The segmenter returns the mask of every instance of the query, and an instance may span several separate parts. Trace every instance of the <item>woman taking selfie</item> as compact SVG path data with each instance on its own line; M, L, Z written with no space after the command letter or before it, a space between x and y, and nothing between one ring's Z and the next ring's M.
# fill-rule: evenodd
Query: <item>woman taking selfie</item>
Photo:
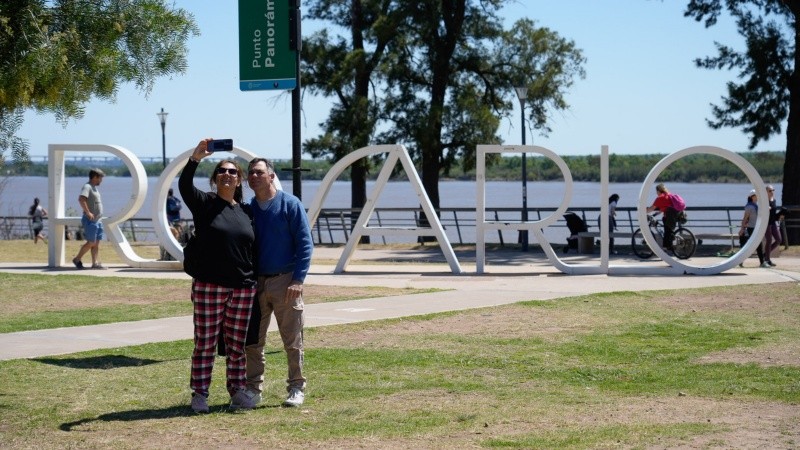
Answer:
M223 160L217 164L210 178L211 192L204 192L194 187L193 178L200 161L213 153L207 148L212 139L204 139L198 144L180 176L179 189L184 202L193 215L196 233L184 256L185 270L193 277L191 299L193 304L194 338L190 384L192 391L191 409L198 413L208 412L208 396L218 337L222 333L226 349L227 381L226 386L231 398L230 409L252 409L255 405L245 394L246 375L245 340L255 292L255 277L253 263L254 232L252 225L252 213L248 205L242 203L242 170L233 160Z

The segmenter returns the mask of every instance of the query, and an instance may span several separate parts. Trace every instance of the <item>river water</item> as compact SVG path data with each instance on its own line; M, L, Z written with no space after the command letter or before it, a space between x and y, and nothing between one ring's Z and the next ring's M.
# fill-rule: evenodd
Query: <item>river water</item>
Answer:
M751 186L746 184L701 183L672 183L668 185L672 192L681 194L688 206L699 207L705 206L743 208ZM0 195L0 216L26 216L34 197L39 197L44 207L48 208L48 181L46 177L11 177ZM442 181L440 185L441 208L476 208L477 185L475 181ZM520 208L522 204L521 181L500 181L486 183L486 208ZM124 207L131 195L132 183L130 178L106 176L99 188L104 202L105 215L111 216ZM528 182L528 209L558 207L563 200L565 186L563 182ZM420 207L415 193L409 182L389 182L378 198L377 208L415 208ZM574 182L570 208L599 208L603 200L599 198L600 184L595 182ZM475 242L474 213L458 215L459 227L444 223L450 242ZM350 207L350 183L346 181L335 182L322 207L335 209ZM610 185L609 192L620 194L619 207L635 208L641 187L639 183L615 183ZM86 179L73 177L65 179L66 201L68 215L78 215L79 208L77 198ZM142 207L133 217L149 219L156 178L148 178L147 198ZM321 181L303 181L302 194L306 206L310 205L317 194ZM344 232L332 231L333 235L325 232L326 227L320 225L314 232L320 242L344 242ZM398 212L385 212L380 215L383 225L390 225L393 219L409 221L414 219ZM561 241L569 235L565 227L546 230L546 236L553 242ZM690 215L690 222L694 219L694 226L699 226L698 220L712 219L710 213L693 211ZM380 242L413 242L414 238L383 237ZM195 184L199 189L209 190L208 179L196 178ZM516 242L516 232L504 231L502 235L505 242ZM501 213L500 220L519 220L519 213ZM586 217L592 230L597 226L596 212ZM489 233L486 238L487 242L497 242L501 239L497 233ZM717 233L728 232L727 226L702 231ZM650 187L647 204L651 203L655 196L654 188ZM182 212L183 219L191 218L190 212L185 207ZM782 184L776 184L776 197L780 198ZM341 220L326 223L333 227L341 226ZM249 189L245 189L245 198L249 200L253 194ZM139 239L154 240L155 236L145 235ZM291 190L292 182L284 181L285 188ZM369 182L367 187L370 194L375 183ZM171 184L177 194L177 179ZM375 216L369 225L377 226ZM741 214L731 218L739 221Z
M670 183L670 191L681 194L688 206L744 206L748 194L752 187L748 184L702 183ZM26 216L34 197L40 198L44 207L48 209L48 181L46 177L8 177L8 183L0 193L0 216ZM441 181L440 186L441 208L476 208L476 181ZM126 204L132 189L131 178L107 176L99 188L102 195L106 215L111 215ZM487 182L486 207L522 207L522 190L520 181ZM563 200L564 182L528 182L528 208L557 207ZM389 182L376 203L378 207L418 207L416 196L409 182ZM601 200L599 196L600 184L595 182L575 182L573 186L573 196L570 207L599 207ZM324 208L350 208L350 183L346 181L336 181L323 204ZM609 193L618 193L620 197L619 207L635 207L642 184L634 183L612 183L609 187ZM65 179L66 205L79 211L77 198L86 178L71 177ZM147 196L141 210L134 215L138 218L149 218L150 207L157 178L148 178ZM310 205L319 188L320 181L302 181L302 197L306 206ZM195 178L195 184L199 189L209 190L208 179ZM781 199L782 184L775 184L776 198ZM292 180L284 180L284 187L291 192ZM653 188L647 198L650 203L655 196ZM252 191L245 189L246 199L252 198ZM187 218L191 217L185 207L181 214ZM367 188L370 193L375 183L369 182ZM177 193L177 179L171 184Z

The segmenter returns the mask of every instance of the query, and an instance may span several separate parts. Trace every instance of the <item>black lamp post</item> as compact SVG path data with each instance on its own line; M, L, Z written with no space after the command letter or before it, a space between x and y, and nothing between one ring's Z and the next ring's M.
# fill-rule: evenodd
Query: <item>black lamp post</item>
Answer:
M528 218L527 201L527 168L526 153L522 152L522 207L521 218L522 222L527 222ZM521 112L521 128L522 146L526 145L525 118L525 103L527 96L527 87L515 87L515 90L520 102ZM522 251L528 251L528 230L521 230L520 235L522 247Z
M160 121L162 132L162 159L163 167L166 168L167 162L166 163L165 140L165 130L166 120L168 113L164 111L164 108L162 107L160 112L156 114L158 115Z

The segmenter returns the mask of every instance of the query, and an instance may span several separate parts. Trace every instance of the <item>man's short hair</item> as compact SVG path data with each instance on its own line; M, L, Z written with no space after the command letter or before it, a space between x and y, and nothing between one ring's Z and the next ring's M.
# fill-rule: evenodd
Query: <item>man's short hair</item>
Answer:
M100 169L98 168L94 168L89 170L89 178L91 179L95 177L105 177L105 173Z
M265 158L256 157L251 160L248 165L248 172L253 167L260 162L264 162L267 168L270 172L275 173L275 171L273 163L269 160Z

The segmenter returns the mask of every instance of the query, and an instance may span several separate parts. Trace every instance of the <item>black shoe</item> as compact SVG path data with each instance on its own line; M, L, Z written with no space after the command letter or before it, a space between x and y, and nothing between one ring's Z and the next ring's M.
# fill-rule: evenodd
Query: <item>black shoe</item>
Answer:
M84 267L81 261L74 257L72 261L73 263L77 269L84 269Z

